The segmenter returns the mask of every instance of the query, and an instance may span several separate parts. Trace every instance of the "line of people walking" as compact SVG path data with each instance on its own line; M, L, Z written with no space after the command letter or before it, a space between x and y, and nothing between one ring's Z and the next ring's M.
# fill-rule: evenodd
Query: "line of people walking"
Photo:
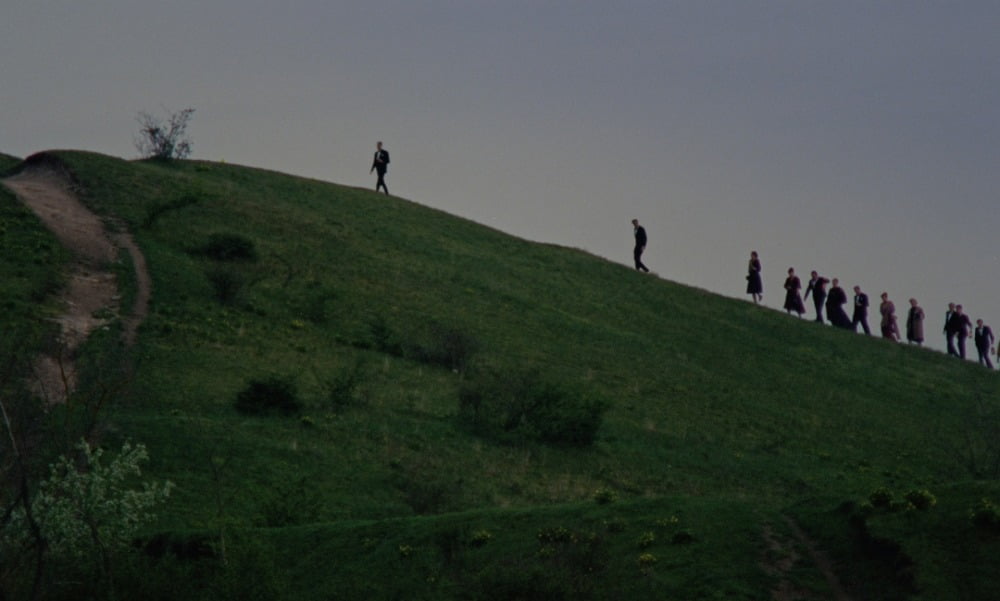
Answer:
M806 311L804 301L812 297L816 322L824 324L824 309L827 319L833 326L856 332L860 326L865 335L872 335L868 322L869 298L858 285L853 287L853 314L849 318L844 308L849 301L848 295L840 285L838 278L829 279L819 275L817 271L812 270L803 296L801 281L791 266L787 271L784 287L786 292L783 307L789 314L795 313L801 318ZM945 317L944 333L946 337L948 355L966 359L966 339L973 338L979 357L979 363L992 369L993 365L990 357L995 339L991 328L978 318L974 327L962 306L951 302ZM879 307L881 337L901 343L895 307L887 292L882 292ZM924 340L924 326L925 314L915 298L910 297L905 326L906 342L921 346ZM752 251L748 265L747 290L756 305L763 298L762 265L758 252ZM995 351L1000 358L1000 345Z

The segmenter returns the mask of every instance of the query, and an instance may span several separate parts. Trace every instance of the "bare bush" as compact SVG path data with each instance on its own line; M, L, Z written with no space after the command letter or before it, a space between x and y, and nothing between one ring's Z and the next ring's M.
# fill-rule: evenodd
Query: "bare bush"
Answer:
M186 135L186 129L193 115L194 108L187 108L177 112L171 113L166 123L159 118L145 112L138 112L137 119L140 125L139 135L135 139L135 145L142 158L152 158L166 160L187 158L191 153L191 141Z

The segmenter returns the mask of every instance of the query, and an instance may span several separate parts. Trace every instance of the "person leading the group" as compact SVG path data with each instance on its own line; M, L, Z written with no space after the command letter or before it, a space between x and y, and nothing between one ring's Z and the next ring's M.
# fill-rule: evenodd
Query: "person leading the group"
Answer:
M761 262L756 251L752 251L750 259L748 263L747 288L747 294L751 294L755 304L759 303L763 295L763 287L761 274L762 266Z
M383 148L383 143L378 140L376 150L373 157L373 161L370 173L374 171L378 174L377 184L375 188L376 193L381 187L388 196L388 190L384 179L390 159L388 151Z

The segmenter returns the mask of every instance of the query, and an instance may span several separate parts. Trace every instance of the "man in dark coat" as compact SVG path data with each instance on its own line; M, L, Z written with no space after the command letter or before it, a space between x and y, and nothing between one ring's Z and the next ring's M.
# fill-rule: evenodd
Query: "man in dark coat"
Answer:
M854 309L852 319L852 327L856 332L858 324L861 324L863 330L866 335L870 335L870 329L867 321L867 317L869 304L868 296L862 292L859 286L854 286Z
M647 241L647 237L645 229L639 223L637 219L633 219L632 222L634 229L635 246L634 247L634 257L635 269L638 271L649 272L649 269L641 262L641 256L645 248Z
M375 171L379 174L375 190L378 191L380 187L388 194L387 186L384 179L390 159L388 151L384 150L382 141L377 141L377 149L374 154L372 166L369 173Z
M852 324L842 306L847 302L847 295L839 285L839 280L834 277L831 288L826 299L826 305L827 317L833 326L848 329L852 328Z
M815 322L823 323L823 317L822 312L825 299L827 295L825 287L829 280L819 276L815 270L811 272L811 278L808 283L804 297L807 300L812 292L816 316Z
M966 357L966 340L971 334L972 324L968 316L963 313L963 308L960 304L955 306L954 312L951 315L948 324L953 335L957 342L958 351L957 355L963 359Z
M979 356L979 363L986 366L992 370L993 366L989 356L994 337L990 327L984 324L983 319L977 319L974 336L974 340Z
M949 303L945 319L943 331L946 337L947 347L947 354L954 356L959 356L954 344L955 333L953 329L952 318L955 313L955 303Z

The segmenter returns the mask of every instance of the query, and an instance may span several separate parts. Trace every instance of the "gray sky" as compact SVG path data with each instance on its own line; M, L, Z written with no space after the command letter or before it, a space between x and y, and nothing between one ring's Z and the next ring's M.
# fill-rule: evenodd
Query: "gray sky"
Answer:
M992 242L1000 217L994 206L1000 185L1000 3L993 1L629 1L444 1L208 0L136 1L10 0L0 20L0 108L0 151L20 156L55 148L84 149L132 159L139 110L161 115L190 106L197 110L189 128L195 158L251 165L351 185L374 187L368 168L378 139L393 155L387 180L393 193L529 239L577 247L630 266L633 216L646 226L651 239L644 260L659 276L743 299L749 250L761 252L767 306L781 307L785 270L793 265L803 277L812 269L865 289L877 305L879 292L888 290L903 323L908 297L917 296L929 316L925 328L931 347L942 348L941 323L946 303L953 300L1000 331L1000 252Z

